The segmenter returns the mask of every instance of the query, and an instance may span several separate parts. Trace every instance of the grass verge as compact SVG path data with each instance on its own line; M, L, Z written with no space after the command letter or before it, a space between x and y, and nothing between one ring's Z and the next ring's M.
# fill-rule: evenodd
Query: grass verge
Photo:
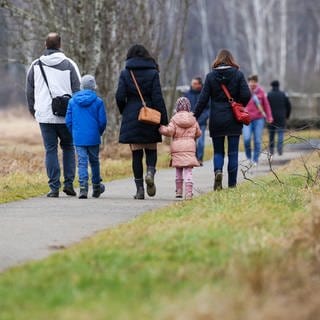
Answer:
M44 152L41 145L34 147L19 146L0 148L0 165L2 164L0 171L2 174L0 177L0 204L12 201L30 198L44 194L48 191L47 177L45 173L44 162ZM131 162L128 154L120 155L118 159L111 157L114 149L103 151L101 155L101 173L104 181L109 181L124 178L132 175ZM158 168L164 168L168 167L170 159L167 146L161 146L158 162ZM123 149L127 149L130 147L122 146Z
M92 238L39 262L34 262L8 271L0 275L0 320L23 319L96 319L233 319L317 319L320 309L318 302L320 287L319 267L320 221L319 188L306 188L303 164L297 161L281 171L280 175L285 184L280 186L271 176L259 180L263 188L250 183L242 184L238 189L209 194L198 198L191 202L182 202L144 215L131 222L100 233ZM309 159L309 166L316 165L319 159L316 155Z

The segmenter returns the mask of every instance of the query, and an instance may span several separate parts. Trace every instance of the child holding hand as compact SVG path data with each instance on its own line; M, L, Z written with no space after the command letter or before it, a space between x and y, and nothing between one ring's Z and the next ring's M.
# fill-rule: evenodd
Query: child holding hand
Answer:
M196 139L201 136L201 131L198 123L196 119L190 111L191 109L190 101L186 97L182 97L177 100L175 107L176 114L172 118L168 126L160 126L159 132L163 135L173 138L171 144L172 167L176 167L176 198L183 198L183 185L185 181L185 200L191 200L193 196L193 187L192 168L200 165L196 157Z
M72 135L78 158L78 169L80 189L79 199L87 199L88 195L88 182L89 178L88 169L88 163L90 163L92 174L93 191L92 196L97 199L105 190L105 186L101 182L100 169L99 152L101 141L101 137L105 130L107 122L105 107L103 100L96 94L97 85L94 77L90 75L84 75L81 80L81 91L78 92L70 99L66 116L66 124Z

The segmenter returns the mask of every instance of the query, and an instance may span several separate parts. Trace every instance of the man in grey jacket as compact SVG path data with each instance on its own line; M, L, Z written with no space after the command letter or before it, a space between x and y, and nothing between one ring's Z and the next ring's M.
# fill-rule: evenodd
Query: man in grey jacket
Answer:
M71 196L76 196L73 186L75 175L75 155L72 137L65 124L65 118L54 115L52 111L52 97L61 96L65 94L72 94L80 90L80 72L75 62L65 56L61 50L61 37L56 33L51 33L47 36L46 43L46 49L43 55L32 63L27 74L26 91L29 110L39 124L46 152L46 168L49 181L50 192L46 195L49 197L59 197L59 190L61 186L60 179L60 166L58 156L58 145L59 141L63 154L63 162L64 184L63 192ZM45 81L39 65L39 59L41 61L48 83L48 87Z

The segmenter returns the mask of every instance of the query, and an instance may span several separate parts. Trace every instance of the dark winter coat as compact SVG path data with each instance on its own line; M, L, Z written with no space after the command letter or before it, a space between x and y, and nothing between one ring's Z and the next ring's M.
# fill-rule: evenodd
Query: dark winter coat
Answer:
M101 137L106 127L107 121L105 107L103 100L97 96L96 92L91 90L82 90L74 94L69 102L66 117L66 124L73 137L74 144L77 146L90 146L99 145L101 142Z
M221 66L216 68L206 76L205 83L196 106L195 117L199 118L201 114L205 109L211 97L210 110L210 118L209 122L210 136L212 137L241 135L242 131L242 124L236 121L229 103L228 100L221 87L222 83L226 85L235 101L247 105L251 97L251 93L244 76L242 72L233 67L227 66Z
M168 122L167 112L162 94L159 76L155 62L151 59L137 58L132 58L127 60L125 69L121 72L116 95L116 101L122 117L119 142L126 144L133 144L156 143L162 141L158 126L146 124L138 121L138 117L142 104L130 74L129 70L133 71L141 90L147 105L156 109L161 112L161 124L167 126Z
M271 108L274 121L273 122L269 127L274 128L285 128L286 124L286 120L290 117L291 109L291 104L286 94L278 89L279 88L273 88L268 94L268 98Z
M191 111L194 112L195 112L195 108L197 103L200 96L201 91L196 91L191 88L190 89L190 90L185 93L185 97L189 99L191 106ZM209 102L204 110L200 116L197 120L200 126L202 126L206 125L209 118L209 111L210 109Z

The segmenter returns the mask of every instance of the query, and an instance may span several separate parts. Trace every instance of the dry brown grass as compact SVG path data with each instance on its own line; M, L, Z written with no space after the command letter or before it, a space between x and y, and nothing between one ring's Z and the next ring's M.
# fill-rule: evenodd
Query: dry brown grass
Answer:
M30 174L42 171L43 165L43 155L40 132L38 125L33 119L26 114L27 110L19 109L21 111L9 112L0 112L0 134L1 138L0 151L0 171L1 177L14 173L26 173Z
M19 150L17 146L16 148L11 149L0 150L0 172L2 177L9 175L13 173L21 173L32 174L43 171L43 157L41 152L37 152L31 151Z
M39 126L32 117L27 115L25 110L10 112L0 112L0 134L1 138L0 153L0 175L6 175L15 172L24 172L31 173L37 171L43 171L43 160L44 154ZM120 161L126 160L130 159L131 152L129 146L116 143L112 144L109 144L101 150L101 156L102 162L108 162L112 166ZM169 152L169 146L165 144L159 144L159 155L167 155Z
M39 126L35 120L27 114L27 110L21 109L15 109L15 111L5 112L0 112L0 126L1 146L18 146L23 149L28 148L31 146L37 146L41 144L41 138L40 133Z

